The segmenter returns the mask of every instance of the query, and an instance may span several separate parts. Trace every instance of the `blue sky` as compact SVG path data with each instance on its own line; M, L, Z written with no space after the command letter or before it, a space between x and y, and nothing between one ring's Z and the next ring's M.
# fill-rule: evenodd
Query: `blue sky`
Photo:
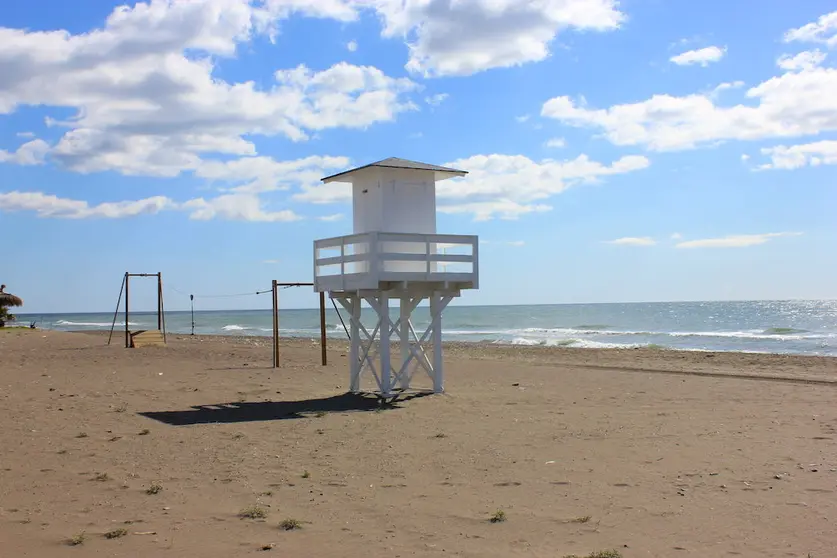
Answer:
M0 11L0 233L5 241L0 280L27 301L26 312L112 311L123 272L163 272L168 309L187 309L189 292L201 295L249 292L269 287L270 280L310 282L313 239L351 233L349 186L319 184L320 177L391 156L462 167L469 176L439 184L439 232L481 235L481 288L457 301L461 304L537 303L837 297L837 218L837 14L831 1L665 2L661 0L251 0L155 1L118 7L115 2L5 2ZM313 307L317 299L310 289L283 290L283 307ZM207 299L204 308L263 307L266 298ZM135 284L134 307L152 307L153 285Z

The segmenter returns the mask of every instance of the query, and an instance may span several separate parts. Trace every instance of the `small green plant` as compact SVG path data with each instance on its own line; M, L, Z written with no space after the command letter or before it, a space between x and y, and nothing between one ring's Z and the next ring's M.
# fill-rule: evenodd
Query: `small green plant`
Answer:
M158 483L153 483L144 491L149 495L155 495L160 493L163 489L162 485Z
M108 473L104 472L95 475L93 480L97 481L102 482L110 480Z
M302 528L301 522L293 518L289 518L284 520L279 523L279 528L286 531L297 530Z
M310 477L310 473L306 470L302 473L301 477L304 479L306 479Z
M253 505L245 508L240 511L238 515L240 518L253 519L265 519L267 516L267 510L259 505Z
M592 517L588 515L586 516L581 516L576 518L572 520L572 522L577 523L588 523L592 518Z
M142 429L138 434L138 435L142 436L150 434L150 430L148 429Z
M490 523L496 523L505 522L507 519L506 513L502 510L498 510L493 513L489 519Z
M321 418L326 416L327 414L327 412L322 410L315 412L315 416L318 418Z
M108 532L103 535L107 539L115 539L123 537L127 535L128 533L127 529L123 528L119 528Z
M86 538L86 534L82 530L82 532L75 535L67 540L67 544L71 546L77 546L81 545L85 542Z

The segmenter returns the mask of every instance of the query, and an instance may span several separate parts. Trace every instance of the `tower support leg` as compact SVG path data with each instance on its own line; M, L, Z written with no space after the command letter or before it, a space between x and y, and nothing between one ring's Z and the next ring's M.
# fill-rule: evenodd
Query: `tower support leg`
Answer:
M437 293L432 293L430 302L433 354L433 371L432 376L434 393L444 393L444 382L442 344L442 312L447 303L442 306L443 298Z
M360 390L360 375L362 368L360 357L361 344L359 327L361 316L361 302L359 296L351 296L349 299L349 305L351 313L351 331L350 335L351 339L350 356L350 393L358 393Z
M399 388L405 390L409 388L411 374L410 374L408 365L410 358L411 350L410 327L410 318L412 310L412 300L407 296L402 296L400 300L399 339L401 357L401 364L398 369L397 375Z
M378 298L378 308L380 344L379 352L380 356L381 382L380 388L384 397L388 397L392 395L392 375L390 343L390 339L392 332L389 311L389 293L383 290Z

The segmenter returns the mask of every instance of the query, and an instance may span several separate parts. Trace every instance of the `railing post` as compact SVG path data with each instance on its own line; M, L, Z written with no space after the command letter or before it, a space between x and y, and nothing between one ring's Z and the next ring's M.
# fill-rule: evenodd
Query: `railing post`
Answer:
M430 244L431 246L430 236L426 234L425 239L425 246L426 268L426 276L425 280L429 282L431 271L431 256L430 258L431 253Z

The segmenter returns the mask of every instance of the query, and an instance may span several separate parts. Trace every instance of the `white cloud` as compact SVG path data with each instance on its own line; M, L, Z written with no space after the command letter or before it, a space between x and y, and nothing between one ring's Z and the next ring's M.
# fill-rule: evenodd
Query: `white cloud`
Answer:
M518 123L523 123L527 122L530 118L531 116L527 114L526 115L516 116L515 119Z
M545 144L546 147L553 148L562 148L566 146L566 140L563 138L550 138Z
M261 261L264 264L279 264L280 262L280 260L274 259L269 259Z
M550 211L553 207L543 204L522 204L506 198L492 200L473 202L461 203L453 205L444 205L437 208L438 212L449 214L469 214L473 215L475 221L487 221L496 217L505 220L516 220L521 216L526 214Z
M74 219L97 218L104 218L113 219L131 217L143 214L154 214L164 210L176 208L176 204L167 197L157 196L135 201L113 202L107 202L92 206L84 201L63 198L38 192L27 192L13 191L0 194L0 212L33 211L39 217Z
M82 219L98 218L117 219L132 217L143 214L155 214L165 210L182 211L188 212L191 219L196 220L219 219L258 222L276 222L295 221L303 218L290 210L268 211L263 201L256 194L242 193L220 195L211 199L197 198L180 203L164 196L157 196L131 201L108 202L92 205L85 201L58 197L40 192L27 192L13 191L0 194L0 212L33 211L39 217L51 218Z
M750 155L746 154L742 154L741 157L741 161L746 163L750 159Z
M811 51L803 51L793 56L787 55L782 55L777 61L777 66L784 70L791 71L810 70L821 65L824 60L826 59L827 55L818 49Z
M10 113L22 106L57 106L76 110L76 115L64 121L49 120L52 126L69 128L51 152L55 160L79 172L114 170L128 174L170 176L199 167L204 154L256 155L255 146L243 137L282 135L296 141L305 140L311 132L338 127L364 128L376 122L391 121L399 113L416 107L406 96L418 86L408 79L388 77L377 68L340 63L318 72L305 66L276 71L273 82L261 89L254 81L228 82L215 75L216 58L234 56L239 44L259 34L276 34L276 22L297 13L346 21L357 19L357 4L349 0L306 2L299 0L197 0L186 2L153 1L115 9L101 28L78 34L61 31L34 31L0 28L0 113Z
M347 43L346 47L348 51L352 52L356 52L358 47L358 43L356 41L352 40Z
M344 215L339 213L335 214L318 217L318 220L326 222L334 222L343 219Z
M781 232L779 233L773 233L742 235L732 235L719 238L701 239L681 242L675 245L678 248L726 248L747 247L764 244L772 239L782 237L798 236L802 234L797 232Z
M825 44L830 47L837 47L837 11L822 16L815 22L809 23L801 27L789 30L784 34L784 42L812 42Z
M32 132L28 131L23 131L21 132L17 132L16 135L17 137L26 138L34 138L35 136L36 135Z
M678 65L691 65L698 64L705 67L710 63L717 62L725 55L726 49L714 46L688 51L671 57L670 61Z
M515 247L521 247L525 245L525 241L519 240L517 241L510 241L506 243L507 245Z
M670 239L675 240L680 240L683 238L682 235L683 234L677 233L675 232L670 235Z
M440 93L425 98L425 102L432 106L436 106L440 105L443 101L447 99L449 95L446 93Z
M657 242L653 238L649 237L624 237L608 241L605 241L605 243L616 245L633 246L648 246L655 245Z
M711 95L693 94L680 97L666 94L657 94L644 101L617 105L604 109L592 109L565 96L556 97L547 101L542 108L542 116L556 119L568 125L601 129L608 140L617 145L642 145L654 150L686 149L726 140L760 140L775 137L795 137L837 130L837 69L817 67L797 72L788 72L769 79L747 90L745 95L752 102L730 106L717 105Z
M560 30L571 28L581 30L606 31L618 28L626 17L619 11L615 0L495 0L445 1L420 0L409 2L398 0L379 0L374 4L384 23L383 37L415 37L409 43L410 59L406 66L408 70L428 76L467 75L493 68L507 67L543 60L549 55L549 46Z
M342 169L350 166L348 157L311 156L296 160L278 161L270 157L258 156L224 161L205 161L197 168L196 175L207 179L237 184L232 190L241 193L255 193L289 189L297 185L316 185L326 170Z
M650 164L647 158L640 156L625 156L608 165L590 160L585 154L564 162L546 158L539 162L522 155L477 155L444 164L470 172L466 177L447 180L437 185L437 197L440 211L450 213L472 213L480 220L489 219L496 214L501 218L510 219L535 211L547 211L551 207L540 202L562 192L571 186L597 182L607 176L632 172L646 168Z
M721 83L712 90L711 97L715 98L720 95L723 91L740 88L744 86L744 82L739 80L739 81Z
M788 146L782 145L761 149L761 154L770 156L771 162L757 167L762 170L771 169L783 169L788 170L800 168L806 166L833 165L837 164L837 140L825 140L818 142Z
M50 146L44 141L40 139L35 139L20 146L16 151L12 152L0 149L0 163L12 163L20 165L36 165L43 164L47 153L49 152Z

